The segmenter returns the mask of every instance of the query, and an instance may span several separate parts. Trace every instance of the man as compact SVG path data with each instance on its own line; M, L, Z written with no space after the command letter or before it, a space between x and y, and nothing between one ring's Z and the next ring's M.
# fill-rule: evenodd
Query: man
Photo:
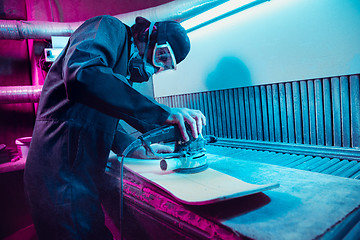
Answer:
M100 197L100 184L110 149L119 155L134 139L125 132L117 122L120 118L143 133L161 125L177 124L186 141L188 137L185 128L185 121L190 125L194 137L196 138L205 124L205 118L200 111L183 108L171 108L161 105L137 92L131 86L132 82L143 82L148 80L152 74L169 69L175 69L177 64L185 58L190 49L190 43L185 31L178 23L171 21L152 23L139 16L131 29L116 18L109 16L100 16L88 20L73 33L66 47L50 69L44 84L38 108L37 116L25 170L25 185L34 223L39 239L112 239L112 235L105 226ZM141 155L141 149L132 156Z

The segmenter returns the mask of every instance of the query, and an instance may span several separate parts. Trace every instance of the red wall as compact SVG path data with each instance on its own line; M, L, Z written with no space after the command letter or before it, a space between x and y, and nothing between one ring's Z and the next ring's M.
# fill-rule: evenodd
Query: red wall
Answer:
M0 19L23 20L64 21L64 22L83 21L94 16L105 14L114 15L148 8L160 5L171 1L168 0L155 0L151 1L133 0L106 0L104 1L94 0L4 0L0 2ZM0 86L12 86L33 85L37 83L42 84L47 72L41 69L42 65L43 48L50 46L50 42L43 40L0 40ZM35 113L33 104L27 103L25 104L0 104L0 144L5 144L11 147L15 147L15 139L20 137L31 136L33 126L35 117ZM32 73L35 67L37 71L38 81L32 77ZM34 55L32 68L29 57L29 52Z
M27 0L29 19L41 20L70 22L77 21L82 21L95 16L104 14L113 15L144 9L160 5L169 2L169 0L154 0L150 1L136 0L107 0L103 1L95 0L51 0L53 1L45 0Z

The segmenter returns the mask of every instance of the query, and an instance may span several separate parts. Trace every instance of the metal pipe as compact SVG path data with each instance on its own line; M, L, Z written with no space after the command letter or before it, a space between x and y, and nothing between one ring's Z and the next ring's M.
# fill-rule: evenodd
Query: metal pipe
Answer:
M208 10L229 0L209 0L205 1L201 0L195 0L191 1L185 0L177 0L159 6L143 10L117 15L114 16L119 19L127 25L131 25L134 23L136 16L142 16L152 21L158 21L171 20L182 21L196 15ZM25 39L51 39L51 36L69 36L84 22L58 22L36 21L0 20L0 39L22 40ZM21 103L35 103L39 101L41 92L42 86L19 86L15 87L0 87L0 104Z
M206 11L225 2L230 0L194 0L190 1L186 0L176 0L159 6L142 10L127 13L118 15L115 16L126 24L130 25L134 24L134 21L137 16L141 16L146 18L151 21L159 21L172 20L180 22Z
M42 85L38 85L40 86L12 86L0 87L0 104L5 104L24 103L34 103L39 102L40 96L41 95Z
M51 36L70 36L73 31L81 24L81 22L65 23L58 22L36 21L9 20L0 20L0 39L20 40L27 39L51 39Z
M177 0L155 7L143 10L126 13L125 14L115 15L115 17L119 19L127 25L132 25L137 16L142 16L152 21L158 21L171 20L182 21L196 15L225 2L229 0L209 0L205 1L201 0L195 0L191 1L183 0ZM51 36L70 36L83 22L58 22L36 21L8 20L0 20L0 39L10 39L14 40L33 39L51 39Z

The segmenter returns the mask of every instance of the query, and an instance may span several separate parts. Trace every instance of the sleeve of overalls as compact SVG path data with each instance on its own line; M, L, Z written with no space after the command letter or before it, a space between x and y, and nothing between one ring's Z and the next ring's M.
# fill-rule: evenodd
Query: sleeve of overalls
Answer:
M102 16L88 21L77 29L71 37L64 61L63 76L65 82L66 92L69 100L76 101L87 105L113 117L124 120L141 132L145 132L159 125L163 124L169 115L170 109L166 106L158 103L154 100L141 94L129 85L125 76L113 72L113 68L119 58L127 58L128 36L126 28L124 24L116 18L108 16Z
M118 154L122 154L126 147L136 140L136 138L130 134L122 127L120 122L119 121L115 132L115 134L114 139L111 150L115 153Z

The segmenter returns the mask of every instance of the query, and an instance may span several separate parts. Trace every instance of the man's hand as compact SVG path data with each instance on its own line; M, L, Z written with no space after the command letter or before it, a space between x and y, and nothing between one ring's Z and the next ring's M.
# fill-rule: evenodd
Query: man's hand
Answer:
M141 159L157 159L161 157L154 155L151 153L146 152L146 149L142 146L141 146L130 154L128 157L132 158ZM173 151L173 149L169 146L155 143L150 145L154 152L155 153L172 153Z
M197 139L198 135L202 132L202 127L206 125L206 119L202 112L198 110L196 110L185 108L171 108L171 110L170 114L168 118L164 123L168 125L172 125L176 124L178 126L183 138L185 141L189 141L189 137L186 131L185 122L188 123L191 128L193 137Z

